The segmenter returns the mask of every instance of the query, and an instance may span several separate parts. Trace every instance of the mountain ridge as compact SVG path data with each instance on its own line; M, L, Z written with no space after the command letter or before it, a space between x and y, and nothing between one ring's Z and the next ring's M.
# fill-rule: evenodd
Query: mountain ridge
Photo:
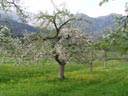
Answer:
M93 17L89 17L88 15L81 13L79 14L75 15L82 18L86 18L85 19L87 18L90 22L91 20L91 24L88 24L85 22L82 23L80 28L85 32L89 33L94 36L101 35L103 34L103 30L106 30L112 28L113 25L114 27L116 22L115 17L119 17L123 15L112 13L110 14L105 16ZM75 22L74 26L76 27L80 25L80 23L79 22Z
M104 29L111 28L112 24L113 26L115 22L114 16L120 16L122 15L113 13L109 15L96 17L91 17L85 14L81 13L75 15L77 16L75 17L79 18L79 17L87 19L93 23L91 24L89 24L84 22L82 23L78 22L74 22L73 25L75 27L79 27L77 26L81 27L82 31L89 33L95 36L98 35L104 34L101 31ZM24 32L22 31L27 30L29 32L38 32L41 30L39 30L35 27L31 25L20 22L21 21L17 19L19 18L14 14L15 15L10 15L6 16L6 14L0 13L0 19L0 25L4 25L12 29L12 31L16 34L20 34L21 36L21 32ZM10 25L6 23L4 23L7 22L8 18L11 18L9 19ZM2 22L1 21L4 20L6 22ZM11 24L11 28L10 26Z

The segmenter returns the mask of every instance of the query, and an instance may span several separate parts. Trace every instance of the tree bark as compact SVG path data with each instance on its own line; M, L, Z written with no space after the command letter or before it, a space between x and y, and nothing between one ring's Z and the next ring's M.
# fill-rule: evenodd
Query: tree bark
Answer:
M59 71L58 78L60 79L64 79L65 78L64 74L64 70L65 64L59 64Z
M104 56L104 69L107 69L107 60L108 62L107 56L107 52L105 50L104 53L105 51Z
M65 78L64 73L64 69L66 62L64 60L60 60L59 57L58 53L56 56L55 54L55 60L57 61L59 65L59 69L58 78L60 79L64 79Z
M104 58L104 69L107 69L107 60L108 59Z
M92 69L93 65L91 61L89 64L90 70L90 72L94 71Z

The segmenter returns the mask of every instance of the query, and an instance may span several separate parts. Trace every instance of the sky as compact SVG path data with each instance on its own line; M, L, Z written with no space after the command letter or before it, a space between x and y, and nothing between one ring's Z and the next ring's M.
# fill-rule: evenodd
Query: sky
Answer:
M99 2L102 0L53 0L56 5L59 6L63 4L66 4L66 8L70 10L70 12L75 14L78 13L83 13L91 17L96 17L108 15L112 13L116 13L125 15L125 3L128 2L128 0L111 0L107 3L106 3L101 6L99 6ZM24 0L24 4L29 12L36 13L38 13L40 11L45 11L52 12L54 8L53 7L52 2L51 4L51 0Z

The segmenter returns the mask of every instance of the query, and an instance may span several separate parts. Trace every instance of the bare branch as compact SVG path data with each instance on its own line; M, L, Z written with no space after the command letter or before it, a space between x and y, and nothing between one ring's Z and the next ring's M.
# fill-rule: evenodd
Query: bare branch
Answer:
M19 1L17 0L3 0L1 1L0 2L0 7L3 11L7 12L12 10L10 9L13 8L16 10L17 14L18 15L19 15L21 20L24 22L26 22L26 18L28 17L25 13L23 9L20 5L19 2L20 4L20 0Z

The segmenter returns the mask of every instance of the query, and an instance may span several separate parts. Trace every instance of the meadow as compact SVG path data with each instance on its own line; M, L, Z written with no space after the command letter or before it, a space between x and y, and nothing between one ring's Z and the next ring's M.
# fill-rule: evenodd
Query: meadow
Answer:
M44 64L33 65L29 66L19 65L14 65L8 62L4 64L0 65L0 96L127 96L128 94L128 63L125 61L116 61L112 60L114 61L109 61L108 68L107 70L104 70L103 66L102 61L95 61L94 64L93 71L91 74L89 71L88 65L86 64L67 64L65 67L65 74L66 78L62 80L61 80L57 78L58 70L58 64L53 62L47 62Z

